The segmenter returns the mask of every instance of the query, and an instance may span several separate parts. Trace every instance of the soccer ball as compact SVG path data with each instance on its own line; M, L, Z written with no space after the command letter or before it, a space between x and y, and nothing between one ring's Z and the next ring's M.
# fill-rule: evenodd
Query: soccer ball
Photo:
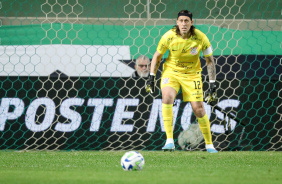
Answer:
M121 159L121 165L123 169L123 170L128 171L142 170L144 166L145 162L144 158L143 157L139 152L135 151L128 151L130 152L126 152Z

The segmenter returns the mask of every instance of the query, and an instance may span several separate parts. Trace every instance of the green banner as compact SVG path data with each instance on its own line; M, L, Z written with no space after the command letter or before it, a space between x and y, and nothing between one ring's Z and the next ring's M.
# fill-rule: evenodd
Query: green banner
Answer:
M1 45L31 45L54 44L96 45L129 45L131 54L135 57L139 54L144 54L151 58L154 53L161 36L167 31L173 27L171 26L130 26L108 25L94 25L68 24L52 23L52 24L12 26L2 26L0 30L1 40ZM236 30L218 27L210 25L196 25L196 28L207 34L214 48L214 55L267 55L282 55L282 50L280 46L282 40L282 31L258 31Z

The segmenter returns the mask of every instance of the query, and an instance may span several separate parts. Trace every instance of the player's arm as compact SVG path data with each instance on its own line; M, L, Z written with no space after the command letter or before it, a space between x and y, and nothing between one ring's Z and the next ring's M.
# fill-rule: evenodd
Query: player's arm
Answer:
M151 63L150 74L154 75L156 74L161 62L161 57L162 59L163 54L161 54L157 51L156 51L152 59Z
M216 87L215 83L216 79L216 69L214 59L212 54L212 50L211 46L209 47L203 51L205 58L207 66L207 70L209 77L209 81L210 87L205 96L205 101L209 104L213 102L216 102L217 98L216 91Z
M161 62L161 57L162 59L163 54L160 54L157 50L153 56L151 63L150 72L149 78L146 86L146 91L149 93L153 93L155 90L155 80L156 74Z
M205 58L207 66L207 69L209 77L209 81L211 82L215 82L216 78L216 69L214 60L213 55L209 55L211 56L205 57Z

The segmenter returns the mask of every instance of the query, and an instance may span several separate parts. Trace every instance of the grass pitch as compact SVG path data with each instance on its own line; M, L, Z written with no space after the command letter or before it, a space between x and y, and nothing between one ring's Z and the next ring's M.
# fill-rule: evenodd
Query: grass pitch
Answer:
M0 184L11 184L15 183L24 184L38 183L47 184L70 184L74 183L89 184L87 183L96 184L100 183L106 184L110 183L114 184L137 183L147 184L156 183L164 184L168 183L182 184L180 183L191 184L221 184L238 184L263 184L267 183L271 184L282 183L282 152L220 152L217 154L210 154L206 152L190 152L178 151L172 152L150 151L140 151L145 159L145 168L141 171L125 172L120 165L120 160L125 151L75 151L71 152L63 151L30 151L26 152L16 151L0 151Z

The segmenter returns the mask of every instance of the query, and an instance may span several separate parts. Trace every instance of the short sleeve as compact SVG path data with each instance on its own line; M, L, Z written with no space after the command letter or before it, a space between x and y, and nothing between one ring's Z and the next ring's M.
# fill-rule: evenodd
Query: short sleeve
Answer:
M203 45L202 50L204 50L208 49L211 45L211 44L208 38L204 33L203 36Z
M161 40L160 40L158 45L157 50L160 54L164 54L167 50L168 49L167 40L165 36L166 35L162 36Z

